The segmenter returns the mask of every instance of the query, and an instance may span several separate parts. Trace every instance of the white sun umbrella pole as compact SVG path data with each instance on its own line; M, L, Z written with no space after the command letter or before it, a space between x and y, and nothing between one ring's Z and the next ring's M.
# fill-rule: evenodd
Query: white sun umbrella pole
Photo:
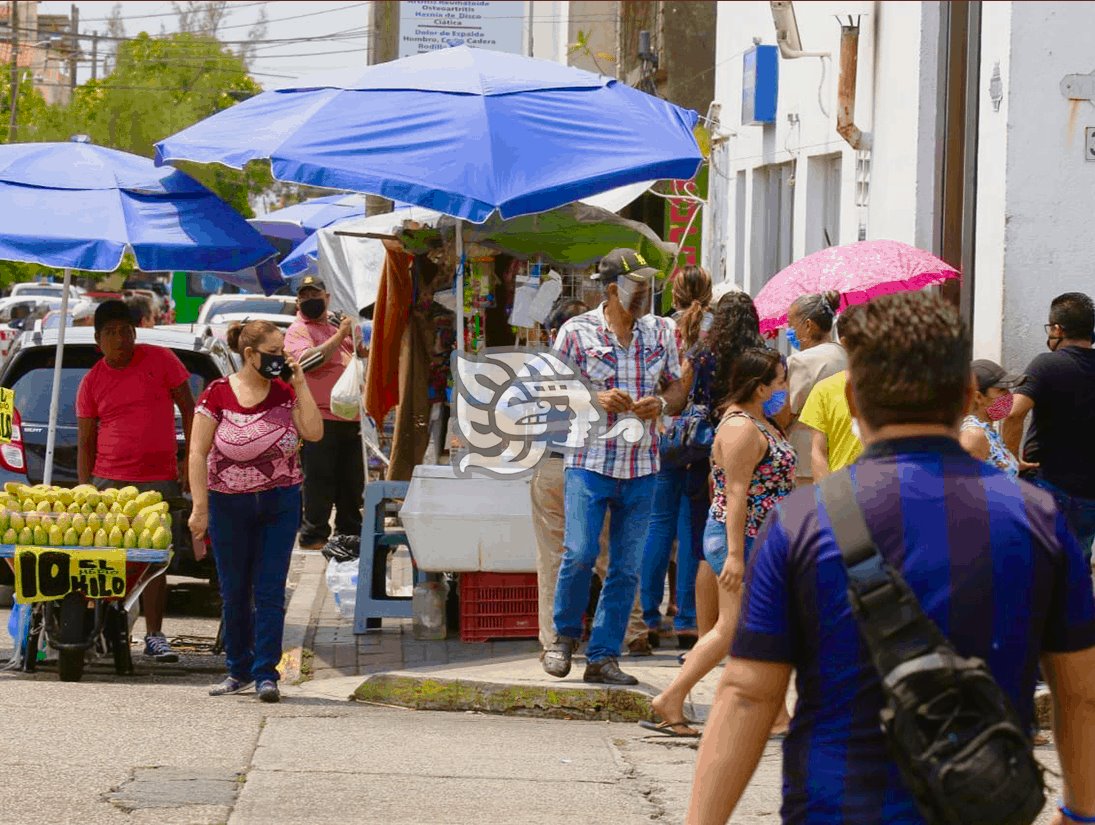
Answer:
M59 408L64 346L67 324L67 314L71 283L71 269L65 268L64 273L63 288L60 309L60 319L58 331L48 424L46 449L43 474L43 483L49 486L52 482L57 423Z
M455 249L457 261L457 267L454 288L456 307L456 347L458 352L465 352L464 317L464 289L465 273L463 233L463 221L459 217L456 221L455 234Z

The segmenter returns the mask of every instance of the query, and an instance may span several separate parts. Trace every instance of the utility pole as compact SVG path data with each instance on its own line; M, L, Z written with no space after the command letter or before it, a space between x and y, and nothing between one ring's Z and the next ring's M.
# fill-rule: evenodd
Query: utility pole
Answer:
M96 81L97 77L98 44L98 32L94 30L92 37L91 62L91 79Z
M9 19L11 27L11 67L10 90L10 114L8 138L9 143L14 142L17 136L17 102L20 78L18 64L19 38L19 27L18 0L11 0L11 10Z
M70 84L70 90L74 91L77 84L77 76L79 49L78 31L79 25L79 9L74 3L71 6L70 30L71 36L71 49L69 58Z

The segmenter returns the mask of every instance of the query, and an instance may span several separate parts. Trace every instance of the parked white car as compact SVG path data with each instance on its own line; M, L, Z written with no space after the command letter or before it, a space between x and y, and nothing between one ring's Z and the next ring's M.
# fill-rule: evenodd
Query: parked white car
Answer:
M60 307L61 299L59 295L41 296L23 295L0 298L0 360L6 358L14 342L25 329L29 329L31 325L15 327L11 326L13 319L18 320L40 316L40 311L45 309L54 310Z
M288 296L268 296L249 294L222 294L209 296L203 304L196 320L196 324L225 324L224 316L230 315L251 318L266 314L289 316L291 321L297 311L295 298Z
M60 300L64 287L62 283L42 282L25 282L13 285L10 292L10 297L54 297ZM78 286L70 285L70 297L86 295L86 290Z

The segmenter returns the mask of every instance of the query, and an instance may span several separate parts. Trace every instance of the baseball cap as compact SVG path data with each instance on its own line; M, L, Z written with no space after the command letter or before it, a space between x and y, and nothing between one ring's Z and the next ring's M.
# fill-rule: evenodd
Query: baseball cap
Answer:
M306 275L299 283L297 286L297 294L308 288L315 289L326 292L326 287L324 282L318 278L312 275Z
M980 359L972 362L972 368L978 384L979 391L983 393L990 388L1012 389L1024 383L1026 377L1024 375L1007 373L1003 367L987 359Z
M648 265L642 255L632 249L618 248L605 255L599 263L597 273L593 274L593 279L609 283L613 282L622 277L637 283L649 283L657 273L657 269Z

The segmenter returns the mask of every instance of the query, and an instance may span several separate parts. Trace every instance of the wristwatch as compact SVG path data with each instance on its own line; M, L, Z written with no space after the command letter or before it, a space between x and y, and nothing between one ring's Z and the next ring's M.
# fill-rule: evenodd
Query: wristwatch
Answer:
M661 409L659 414L663 416L668 405L666 399L661 395L656 395L655 397L661 404Z

